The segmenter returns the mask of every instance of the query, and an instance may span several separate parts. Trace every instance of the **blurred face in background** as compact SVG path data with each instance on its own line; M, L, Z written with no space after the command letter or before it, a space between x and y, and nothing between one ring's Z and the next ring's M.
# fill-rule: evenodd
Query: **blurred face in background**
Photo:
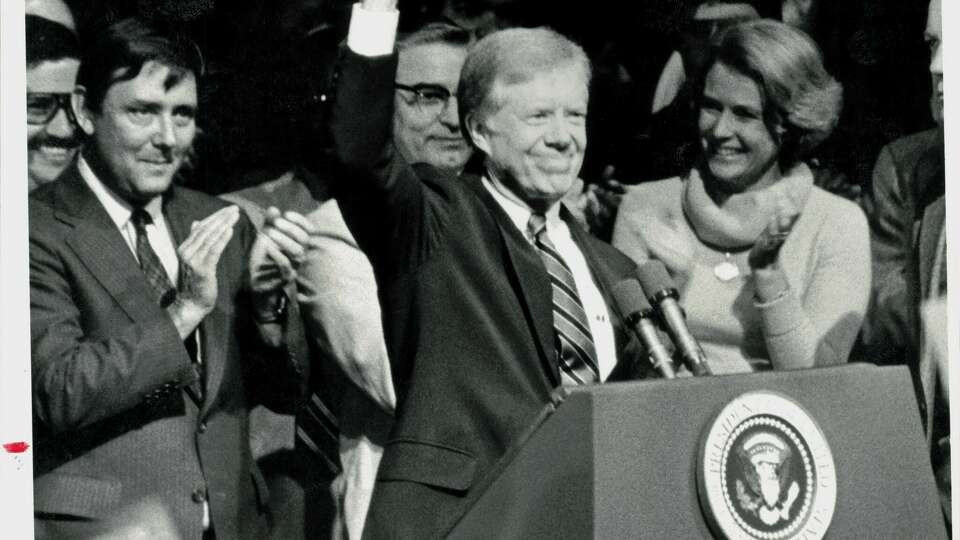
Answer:
M759 86L754 80L718 61L710 69L707 75L700 107L698 124L702 151L708 175L713 181L714 186L726 192L733 193L769 186L781 176L777 160L780 147L764 120L764 105Z
M473 152L461 133L456 95L460 74L466 55L466 48L442 43L412 45L399 53L396 83L404 87L395 90L395 105L393 123L393 140L400 153L408 163L425 163L444 170L460 172Z
M941 0L932 0L929 5L927 25L925 32L925 38L930 50L931 59L929 68L932 86L931 107L934 120L941 125L943 121L943 80L942 51L942 27Z
M74 89L80 62L72 57L42 62L26 69L27 108L28 122L27 127L29 191L55 180L72 160L80 144L76 126L69 101Z

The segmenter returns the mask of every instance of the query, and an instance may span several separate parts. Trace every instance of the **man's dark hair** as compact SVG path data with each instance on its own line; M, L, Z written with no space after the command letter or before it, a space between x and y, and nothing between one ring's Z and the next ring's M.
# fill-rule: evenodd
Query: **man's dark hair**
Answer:
M45 18L33 15L26 15L25 20L26 54L26 67L30 69L43 62L60 60L65 58L80 59L80 46L77 37L69 28Z
M128 18L114 23L98 34L84 51L84 59L78 73L77 84L85 88L85 106L95 111L99 111L107 91L114 84L136 78L146 63L153 62L167 66L170 72L163 84L168 89L174 86L190 73L199 78L203 73L203 61L198 46L187 37L167 30L156 24L135 18Z

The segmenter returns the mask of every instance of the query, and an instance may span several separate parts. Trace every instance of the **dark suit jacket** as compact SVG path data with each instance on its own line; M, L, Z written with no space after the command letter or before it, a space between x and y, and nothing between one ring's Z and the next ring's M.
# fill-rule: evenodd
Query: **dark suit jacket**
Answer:
M912 314L908 313L909 297L907 277L918 224L926 206L943 193L943 176L924 172L928 166L924 162L943 163L943 130L932 129L895 140L882 149L875 165L871 184L861 203L871 228L872 276L871 306L865 318L862 333L864 360L882 364L903 363L905 355L911 355L912 326Z
M218 304L199 326L205 369L205 398L200 408L181 389L196 378L189 356L169 316L157 304L137 261L105 210L81 178L74 163L59 180L32 193L29 206L33 410L35 431L35 507L38 536L58 534L59 530L86 532L121 506L151 499L154 508L171 516L183 539L201 538L202 500L208 499L212 524L220 538L256 537L257 496L263 504L267 493L256 491L258 476L249 454L247 409L257 399L293 406L302 394L302 365L289 351L268 350L256 343L257 332L248 314L247 261L255 230L243 217L218 263ZM164 212L177 245L188 235L192 221L203 219L226 204L222 201L187 189L173 188L164 201Z
M372 537L429 538L447 533L476 497L492 468L548 403L560 380L555 354L551 285L538 254L474 176L449 176L427 166L414 170L396 156L389 144L396 56L366 59L348 51L341 66L334 117L334 133L338 155L347 169L334 188L346 222L375 267L383 313L386 338L398 400L397 423L386 445L364 535ZM633 274L635 264L612 247L590 237L564 212L571 234L583 252L598 285L608 301L612 284ZM631 368L640 344L625 332L620 316L609 301L621 361L611 377L623 376Z

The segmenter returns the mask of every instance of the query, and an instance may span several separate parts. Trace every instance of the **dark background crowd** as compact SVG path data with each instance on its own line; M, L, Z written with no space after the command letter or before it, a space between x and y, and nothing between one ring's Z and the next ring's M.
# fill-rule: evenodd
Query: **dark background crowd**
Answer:
M184 183L215 195L252 185L297 166L322 167L323 150L330 146L325 130L332 70L338 46L346 34L351 2L343 0L237 0L229 3L210 0L69 1L81 39L107 23L131 15L153 17L187 29L203 51L206 71L200 90L200 135L196 143L196 169L185 174ZM693 9L700 3L689 0L653 0L636 3L607 1L558 3L547 0L401 0L401 29L444 18L484 31L503 26L550 26L580 42L591 57L596 74L591 94L589 146L582 175L588 182L596 180L607 165L614 165L620 182L631 183L670 176L678 172L658 167L659 149L652 146L650 104L659 75L671 52L678 48ZM844 86L844 107L838 128L820 150L819 161L833 172L832 190L855 195L868 181L880 147L895 138L933 126L929 111L928 51L921 39L926 15L926 3L891 0L858 0L839 2L814 2L806 28L823 50L826 67ZM780 18L781 2L752 0L760 16Z

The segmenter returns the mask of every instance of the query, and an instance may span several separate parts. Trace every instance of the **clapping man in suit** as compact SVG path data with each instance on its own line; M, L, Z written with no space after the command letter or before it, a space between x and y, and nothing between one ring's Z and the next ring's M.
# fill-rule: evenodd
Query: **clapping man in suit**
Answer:
M284 286L303 251L312 226L294 215L271 215L259 236L238 209L206 195L171 185L196 135L197 85L203 66L196 46L134 18L116 22L97 36L79 73L74 105L80 127L88 137L85 147L59 180L33 191L29 205L33 409L35 429L35 526L38 539L99 535L106 519L122 506L144 502L155 508L150 514L170 516L181 539L257 537L258 506L267 500L247 445L247 410L254 400L265 400L279 407L294 407L301 400L305 367L287 335ZM264 264L248 268L251 252Z
M484 160L484 174L457 176L430 166L407 164L390 143L396 68L393 38L398 14L394 2L369 0L355 5L338 84L333 126L337 153L346 170L334 188L344 219L374 268L383 315L385 336L397 398L396 423L385 448L364 532L369 537L425 538L446 535L492 478L491 469L551 400L557 386L587 384L619 378L631 372L639 344L627 334L621 316L610 303L609 288L633 272L633 265L622 253L588 236L559 203L578 175L586 144L585 122L591 64L580 47L548 29L516 29L493 33L476 43L466 57L456 96L461 127Z

